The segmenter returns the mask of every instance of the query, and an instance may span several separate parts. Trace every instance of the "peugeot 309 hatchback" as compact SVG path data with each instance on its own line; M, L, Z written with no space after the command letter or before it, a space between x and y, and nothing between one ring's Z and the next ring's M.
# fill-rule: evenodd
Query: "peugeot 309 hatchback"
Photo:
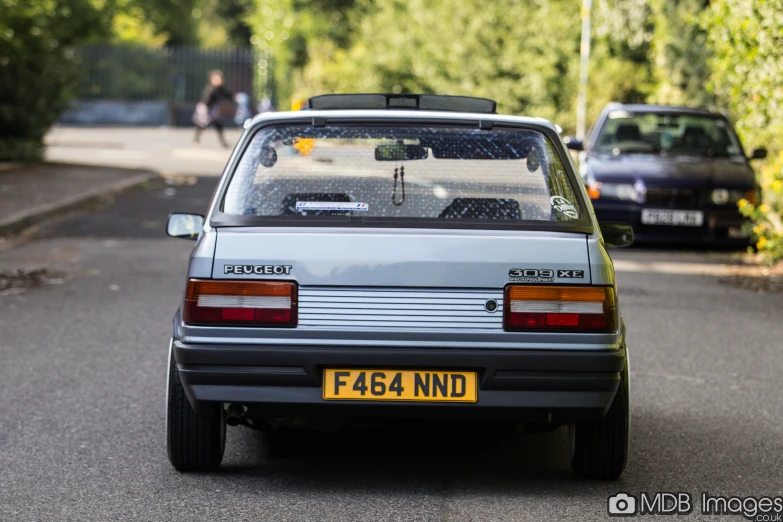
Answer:
M496 420L569 429L572 467L580 476L617 478L625 467L628 443L629 391L625 329L619 312L613 268L605 245L631 242L628 226L605 224L600 231L580 179L553 124L540 119L497 115L494 102L485 99L423 95L328 95L310 99L308 111L264 114L249 122L224 172L206 217L174 214L168 224L169 235L196 239L180 308L175 315L168 372L167 440L170 461L178 471L216 469L222 460L227 426L241 424L258 428L360 418L398 418Z

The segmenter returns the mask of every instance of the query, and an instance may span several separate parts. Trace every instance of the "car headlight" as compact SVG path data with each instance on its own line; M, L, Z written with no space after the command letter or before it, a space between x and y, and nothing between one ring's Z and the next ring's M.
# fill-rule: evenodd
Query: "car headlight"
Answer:
M730 200L730 191L726 189L718 188L720 189L714 189L711 193L711 200L714 204L719 205L723 205L727 204Z
M634 184L616 183L607 183L594 181L587 186L589 198L594 199L604 198L609 199L615 199L640 203L644 203L646 196L646 188L643 183L639 182Z
M754 190L731 190L723 188L718 188L711 191L710 198L715 205L720 205L735 204L742 199L746 199L752 202L757 199L756 194Z

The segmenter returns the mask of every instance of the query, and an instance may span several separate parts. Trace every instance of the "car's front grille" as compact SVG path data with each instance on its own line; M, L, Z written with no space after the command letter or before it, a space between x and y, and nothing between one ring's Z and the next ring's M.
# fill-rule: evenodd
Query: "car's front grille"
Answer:
M662 208L673 208L696 207L701 203L699 190L688 188L656 187L648 187L646 194L646 204Z
M299 327L335 328L410 329L422 330L502 330L503 304L502 290L476 290L363 288L345 287L299 287ZM484 308L489 300L497 301L497 309L491 313Z

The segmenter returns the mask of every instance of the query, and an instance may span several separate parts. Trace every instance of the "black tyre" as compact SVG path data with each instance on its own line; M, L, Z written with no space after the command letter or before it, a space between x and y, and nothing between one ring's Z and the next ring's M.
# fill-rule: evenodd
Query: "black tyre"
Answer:
M226 426L224 408L217 404L208 411L198 413L190 406L183 389L176 363L171 356L169 371L168 383L167 426L167 440L168 456L171 463L178 471L212 471L217 469L222 461L225 445Z
M583 478L598 479L617 479L625 469L628 454L630 409L628 364L626 364L621 381L612 404L604 417L597 421L577 423L569 426L571 445L571 465L574 472Z

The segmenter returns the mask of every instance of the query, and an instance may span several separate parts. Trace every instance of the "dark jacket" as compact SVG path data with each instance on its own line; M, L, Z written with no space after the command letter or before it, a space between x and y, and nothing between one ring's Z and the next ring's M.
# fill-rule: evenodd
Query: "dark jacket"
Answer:
M218 105L222 101L229 101L233 99L233 93L224 87L223 85L215 86L210 83L208 83L204 88L202 95L199 101L204 104L210 109Z

